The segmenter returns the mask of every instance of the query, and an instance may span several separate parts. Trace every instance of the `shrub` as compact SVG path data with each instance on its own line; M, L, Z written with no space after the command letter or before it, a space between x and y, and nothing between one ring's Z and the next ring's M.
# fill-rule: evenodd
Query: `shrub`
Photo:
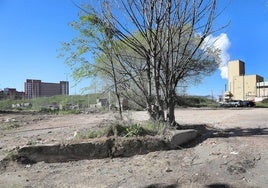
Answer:
M268 98L267 98L263 100L262 103L268 103Z
M125 136L127 133L126 126L124 126L118 122L114 122L116 123L113 123L105 129L105 133L107 134L105 134L107 137L112 136Z
M137 124L133 124L133 125L128 126L126 129L127 134L124 136L129 137L138 136L142 136L146 134L146 132L141 126Z

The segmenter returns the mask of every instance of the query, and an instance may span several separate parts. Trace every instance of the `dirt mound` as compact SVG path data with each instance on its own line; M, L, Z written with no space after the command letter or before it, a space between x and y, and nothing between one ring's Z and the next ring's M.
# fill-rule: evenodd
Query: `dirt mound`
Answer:
M166 136L155 136L133 137L108 137L96 139L93 139L87 142L78 143L62 144L38 145L30 146L26 146L18 149L14 155L10 158L10 155L8 158L16 161L25 164L31 164L42 161L50 163L57 162L65 162L81 160L88 159L86 160L99 159L112 157L128 157L136 155L145 154L155 151L175 149L181 145L192 140L198 136L198 132L194 130L188 129L190 130L170 130Z

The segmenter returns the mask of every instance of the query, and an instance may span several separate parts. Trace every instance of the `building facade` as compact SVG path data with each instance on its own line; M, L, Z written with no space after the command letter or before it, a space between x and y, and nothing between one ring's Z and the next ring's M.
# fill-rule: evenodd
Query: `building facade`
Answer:
M17 88L4 88L4 90L0 90L0 100L5 99L15 100L16 99L24 99L24 92L20 92L15 89Z
M69 95L69 82L67 81L61 81L58 83L49 83L43 82L40 80L27 79L24 86L25 92L25 97L28 99L40 97L48 97L56 95Z
M256 100L267 97L268 93L268 83L264 81L263 77L259 75L245 75L245 64L244 62L239 60L234 60L236 61L230 61L228 64L228 91L226 95L224 95L235 100Z
M7 98L12 100L16 99L16 96L17 92L15 88L5 88L4 90L4 94L8 97Z

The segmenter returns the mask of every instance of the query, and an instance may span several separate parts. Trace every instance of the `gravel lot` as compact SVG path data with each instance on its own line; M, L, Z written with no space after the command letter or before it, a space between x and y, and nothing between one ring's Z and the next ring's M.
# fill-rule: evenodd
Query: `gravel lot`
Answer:
M138 155L127 158L110 158L98 160L85 160L63 163L48 163L40 162L32 165L11 163L5 168L1 168L0 175L0 187L124 187L221 187L268 187L268 109L254 108L232 108L228 109L176 109L176 121L183 126L201 127L205 125L210 128L205 130L203 136L195 142L178 150L152 152L145 155ZM75 132L88 129L97 129L103 127L105 122L115 117L114 113L66 115L62 116L35 114L5 113L0 115L0 160L4 158L11 149L29 144L58 143L64 143L73 138ZM148 120L147 112L129 112L125 115L137 121Z

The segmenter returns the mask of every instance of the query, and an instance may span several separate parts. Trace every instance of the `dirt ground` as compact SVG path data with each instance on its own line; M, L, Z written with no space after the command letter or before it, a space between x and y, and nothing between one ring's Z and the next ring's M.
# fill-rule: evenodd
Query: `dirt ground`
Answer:
M4 169L0 170L0 187L91 187L97 188L112 187L215 187L268 187L268 109L255 108L235 109L176 109L176 119L179 124L188 127L198 128L207 126L202 135L198 140L177 150L151 152L145 155L138 155L127 158L112 158L93 160L85 160L62 163L47 163L41 162L34 164L23 164L11 163ZM68 143L76 133L90 128L97 129L104 126L104 122L114 118L117 114L111 113L66 115L61 116L25 113L0 113L0 161L13 149L25 145L51 143ZM148 120L147 112L126 112L125 116L138 121Z

